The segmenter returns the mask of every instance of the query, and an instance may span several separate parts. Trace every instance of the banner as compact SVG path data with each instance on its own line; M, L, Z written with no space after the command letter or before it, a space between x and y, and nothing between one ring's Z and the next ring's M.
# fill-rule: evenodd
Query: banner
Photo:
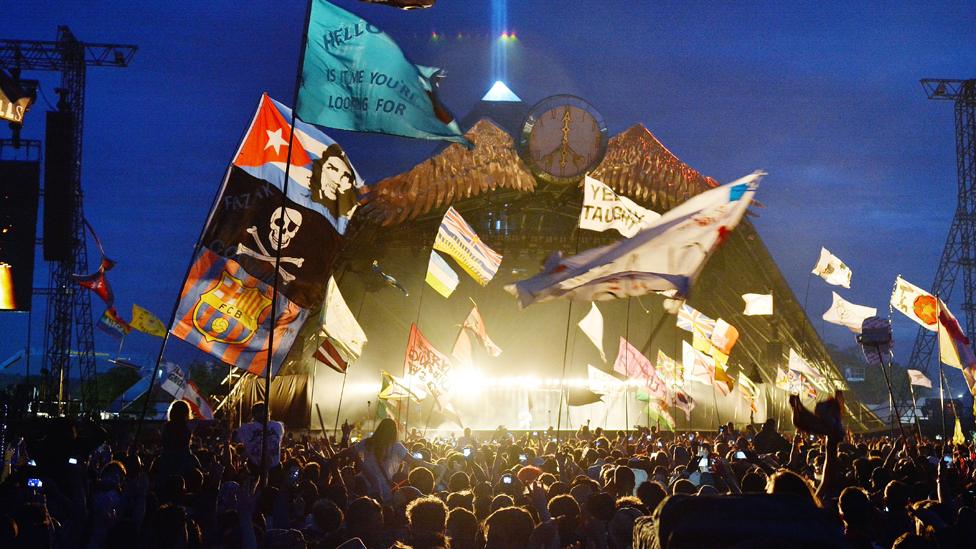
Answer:
M610 229L616 230L623 236L629 238L661 217L658 213L640 206L628 198L617 194L607 185L587 175L584 180L584 198L579 220L579 227L585 229L601 232Z
M577 325L580 329L594 345L598 350L602 360L606 362L606 356L602 346L603 342L603 317L595 303L591 303L591 309Z
M725 240L741 219L751 202L763 173L757 172L733 182L702 192L669 211L651 225L634 236L603 247L594 248L568 258L556 252L547 259L542 273L506 286L506 290L517 296L521 307L558 298L565 298L584 301L600 301L674 290L674 298L683 300L710 256Z
M36 89L32 92L26 90L4 70L0 68L0 118L17 125L22 125L25 114L30 108L36 98Z
M359 194L365 190L365 184L340 145L318 128L296 119L289 168L288 199L323 216L339 234L344 234L359 201ZM292 111L263 93L257 110L233 164L257 179L265 181L280 190L284 189L285 168L289 157L288 141L291 133Z
M270 331L274 329L273 372L281 365L308 313L279 292L277 297L276 318L271 319L272 288L245 272L237 262L222 258L204 247L197 255L182 291L175 321L170 333L222 361L257 375L265 371L269 351L268 342Z
M133 303L132 308L132 321L129 323L132 328L147 334L163 338L166 334L166 330L165 326L161 320L147 310Z
M406 351L404 369L408 375L413 377L419 385L436 398L447 391L447 376L452 366L448 357L435 349L419 330L415 324L411 324L411 328Z
M280 261L278 265L278 289L291 301L306 309L314 308L323 302L328 279L340 248L341 237L325 218L316 211L284 198L279 189L233 165L203 238L204 245L223 257L232 259L239 264L252 276L269 285L273 284L277 252L280 244Z
M433 248L449 255L473 278L484 287L494 277L502 261L502 256L487 246L478 236L470 226L453 207L449 207L444 216L435 237Z
M425 281L436 291L445 298L449 298L459 283L459 277L442 257L436 251L432 250L429 260Z
M470 146L453 117L436 99L436 83L442 75L439 69L416 65L409 61L394 41L376 26L356 15L323 0L312 0L297 108L298 117L307 122L345 130L383 133L416 138L448 140Z

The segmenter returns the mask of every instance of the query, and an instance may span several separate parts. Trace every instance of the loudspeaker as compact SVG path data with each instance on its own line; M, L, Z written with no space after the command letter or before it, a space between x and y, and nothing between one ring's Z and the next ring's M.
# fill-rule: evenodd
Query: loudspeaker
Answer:
M0 161L0 310L30 311L33 280L36 220L38 203L40 170L39 163L35 161Z
M782 342L776 341L767 342L765 361L769 368L779 368L783 362L783 349Z
M71 112L51 111L47 113L46 124L43 232L44 248L44 259L48 261L65 261L71 259L73 248L73 216L76 198L73 183L77 160L75 156L75 117Z

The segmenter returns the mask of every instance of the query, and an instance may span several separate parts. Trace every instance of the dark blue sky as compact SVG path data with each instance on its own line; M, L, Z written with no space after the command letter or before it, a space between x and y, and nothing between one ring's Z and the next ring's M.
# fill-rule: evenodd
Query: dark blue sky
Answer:
M886 309L891 283L897 273L924 287L931 285L955 205L956 165L951 104L926 100L918 80L923 77L976 78L976 2L902 3L854 7L847 3L717 3L545 0L511 1L507 21L518 37L508 60L509 86L529 104L555 93L577 94L591 102L606 118L613 135L640 121L682 160L723 182L760 168L769 172L758 197L766 206L756 223L768 247L801 301L821 244L845 260L854 271L852 290L839 292L850 301ZM263 90L290 104L306 5L301 1L97 2L34 0L22 16L0 18L0 38L54 39L58 24L68 24L82 41L138 44L139 51L128 69L91 69L88 74L83 178L86 212L118 266L110 273L119 308L126 316L133 301L167 319L190 254L224 170ZM407 12L346 0L335 2L362 15L392 35L415 62L447 69L441 96L460 118L490 86L491 1L440 0L432 10ZM330 130L369 182L408 168L430 154L432 143ZM813 279L807 309L829 342L852 342L845 328L820 323L819 316L830 304L830 286ZM0 316L0 360L24 345L27 315ZM897 359L907 360L916 329L906 318L895 317ZM154 354L161 340L136 333L125 344L133 354ZM24 137L41 137L45 104L42 98L27 119ZM115 341L96 332L96 350L114 352ZM54 104L54 77L32 72L43 81L47 98ZM36 314L33 347L42 348L42 314ZM432 43L432 30L446 38ZM38 283L48 275L40 268Z

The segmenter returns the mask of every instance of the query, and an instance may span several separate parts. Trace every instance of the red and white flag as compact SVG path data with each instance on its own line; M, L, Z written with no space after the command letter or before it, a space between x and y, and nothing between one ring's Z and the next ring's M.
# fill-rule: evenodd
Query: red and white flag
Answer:
M462 325L453 349L452 356L462 363L469 364L473 363L472 335L483 346L490 356L497 357L503 352L491 339L487 333L485 323L476 305L474 306Z
M436 397L446 391L447 376L451 368L451 363L449 358L434 347L419 330L416 325L412 323L405 356L404 370L409 375L421 386Z

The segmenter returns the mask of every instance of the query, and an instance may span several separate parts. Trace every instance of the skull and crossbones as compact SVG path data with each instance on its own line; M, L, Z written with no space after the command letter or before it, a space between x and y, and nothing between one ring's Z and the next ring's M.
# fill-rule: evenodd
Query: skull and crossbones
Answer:
M278 250L282 250L288 247L300 228L302 223L302 214L297 210L289 208L276 208L269 219L269 230L268 239L271 245L271 250L265 248L258 234L258 226L252 226L246 229L253 239L257 247L257 251L251 249L243 244L237 244L237 254L243 254L268 263L274 267L276 259L273 254ZM294 265L301 268L305 258L281 256L280 263ZM295 276L279 265L278 271L285 284L294 280Z

